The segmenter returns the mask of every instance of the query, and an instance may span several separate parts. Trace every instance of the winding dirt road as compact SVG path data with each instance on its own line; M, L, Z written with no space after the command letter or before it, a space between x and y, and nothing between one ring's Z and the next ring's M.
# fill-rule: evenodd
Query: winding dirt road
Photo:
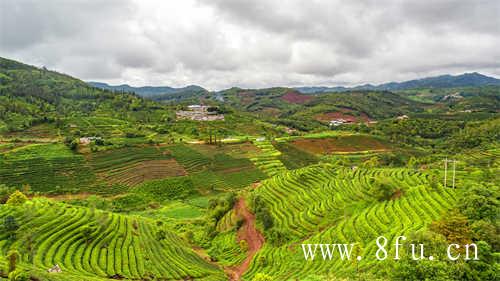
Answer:
M248 254L246 258L240 265L226 268L226 271L229 276L231 281L238 281L244 273L248 268L252 259L259 249L260 250L264 243L264 236L256 229L255 222L255 215L250 212L247 207L244 198L240 198L235 205L235 210L236 214L242 218L244 222L238 232L238 241L246 240L248 245Z

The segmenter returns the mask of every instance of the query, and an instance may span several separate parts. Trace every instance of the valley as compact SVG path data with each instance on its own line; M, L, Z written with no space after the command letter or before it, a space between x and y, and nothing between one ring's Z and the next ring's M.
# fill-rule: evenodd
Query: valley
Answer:
M263 89L234 88L213 92L195 86L179 89L115 87L82 81L64 74L0 57L0 276L12 280L204 280L208 281L237 280L259 281L280 280L465 280L493 280L498 273L498 231L500 155L500 87L496 85L464 85L435 87L424 84L416 88L325 90L319 92L282 87ZM408 237L409 242L425 242L435 254L436 261L412 261L406 248L401 262L374 260L376 237L385 236L392 245L400 234ZM356 242L355 253L367 258L357 260L305 261L300 245L304 243L334 243ZM451 262L438 255L448 243L476 243L480 249L480 261ZM225 118L179 118L179 112L192 112L201 105L206 116L221 116ZM444 159L456 161L449 164L445 175Z

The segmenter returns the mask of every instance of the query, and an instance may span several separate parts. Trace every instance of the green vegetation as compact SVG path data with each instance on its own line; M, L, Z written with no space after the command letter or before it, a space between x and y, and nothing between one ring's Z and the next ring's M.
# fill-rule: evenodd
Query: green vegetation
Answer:
M41 270L51 268L57 263L64 272L58 274L58 278L66 277L70 280L75 280L84 276L90 280L98 280L113 276L121 276L127 278L164 278L168 279L199 278L211 277L207 280L216 280L223 276L223 272L219 269L200 258L179 237L147 220L79 207L72 207L58 203L37 200L20 209L4 205L0 210L3 216L12 216L16 218L20 226L16 239L5 239L6 234L2 234L2 247L3 257L8 249L16 249L20 254L20 259L16 266L27 271L36 269ZM161 230L164 235L159 240L154 234ZM5 260L0 259L0 263L5 263Z
M299 149L288 143L284 142L277 142L273 144L281 153L279 160L289 169L295 169L300 168L314 164L315 164L319 161L318 157L314 155Z
M241 280L496 280L498 273L500 195L498 176L500 169L499 87L427 88L399 91L351 91L336 93L301 94L290 88L252 89L233 88L217 93L199 91L146 98L121 91L102 90L63 74L0 58L0 279L66 281L123 279L134 280L228 280L230 276L241 276ZM424 243L436 260L412 261L408 247L400 249L402 260L379 262L374 259L377 237L385 236L392 245L398 235L406 235L406 242ZM355 243L354 252L364 258L359 260L304 261L301 243ZM175 119L175 112L195 103L210 105L224 116L224 120L210 122ZM443 254L450 243L476 243L479 249L480 261L449 261ZM448 163L447 186L443 186L443 159L458 160ZM337 126L329 126L329 121L339 119L346 121ZM47 272L57 265L63 272Z
M69 148L61 144L28 144L0 154L0 176L2 179L2 183L12 186L20 187L24 185L29 185L32 191L48 193L77 192L82 190L82 187L88 187L94 181L95 177L90 167L86 164L83 156L72 153Z
M266 239L272 242L258 253L256 260L265 259L265 263L254 262L246 275L251 280L256 273L265 273L279 279L304 277L311 273L328 275L334 273L338 276L350 276L356 266L361 270L374 272L390 269L372 258L360 261L358 265L343 260L304 262L303 254L299 248L301 243L319 243L326 241L334 241L338 243L361 243L363 250L363 256L374 256L376 250L375 239L382 234L391 242L397 236L402 234L406 235L424 228L454 204L457 195L453 190L440 187L433 189L429 187L431 177L425 173L413 172L403 169L359 169L355 171L348 169L336 169L332 166L322 165L296 170L285 175L267 180L253 193L259 197L271 214L273 224L272 228L266 227L266 221L261 219ZM396 185L403 190L403 195L396 200L392 200L386 194L382 197L369 191L373 189L379 189L379 181L390 179L392 185ZM282 266L275 266L276 262Z
M256 140L254 143L261 151L257 156L251 159L259 169L268 175L273 176L287 170L283 163L279 159L281 152L275 149L273 145L270 141L262 140Z

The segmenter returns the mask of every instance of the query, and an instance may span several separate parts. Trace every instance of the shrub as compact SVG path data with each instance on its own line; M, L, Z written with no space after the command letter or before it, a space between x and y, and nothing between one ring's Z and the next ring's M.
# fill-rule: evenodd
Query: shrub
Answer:
M275 228L273 228L268 232L269 234L268 236L269 240L273 245L278 246L285 244L290 240L288 233Z
M28 199L23 193L17 190L13 193L12 193L6 203L10 205L21 205L25 203Z
M165 230L161 229L157 231L156 234L156 239L159 241L161 241L165 239L166 238L166 234Z
M7 185L1 184L0 185L0 204L5 204L9 198L9 197L15 190L14 188L6 186Z
M377 200L381 201L385 200L389 200L396 191L396 189L389 180L385 179L376 179L375 181L370 188L370 192Z
M239 245L242 251L247 251L248 249L248 242L245 240L241 240L239 243Z
M256 213L256 217L262 222L264 229L270 229L274 225L272 217L267 208L262 208Z

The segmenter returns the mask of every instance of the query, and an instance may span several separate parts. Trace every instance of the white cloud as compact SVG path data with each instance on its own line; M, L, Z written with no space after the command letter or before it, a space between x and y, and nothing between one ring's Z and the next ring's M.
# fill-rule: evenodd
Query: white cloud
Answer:
M500 76L500 3L494 0L468 1L449 0L427 1L372 0L356 1L293 1L261 0L252 1L236 0L197 0L175 1L131 0L122 1L4 0L0 4L0 55L38 65L44 65L83 79L138 85L160 85L179 86L197 84L212 89L220 89L233 86L252 87L373 83L409 79L437 74L475 71Z

